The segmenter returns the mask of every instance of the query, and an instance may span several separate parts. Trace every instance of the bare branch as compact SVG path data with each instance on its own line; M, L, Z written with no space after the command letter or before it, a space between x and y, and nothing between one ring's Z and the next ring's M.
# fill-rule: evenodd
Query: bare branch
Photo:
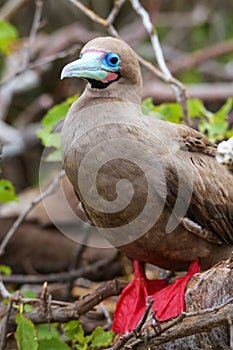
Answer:
M1 7L0 12L0 20L3 20L8 21L12 19L19 10L28 0L7 0L9 1L5 1L4 5Z
M7 309L5 315L2 319L0 325L0 349L5 349L6 342L7 342L8 324L9 319L11 312L12 307L12 303L10 301L8 305L7 304Z
M82 12L88 17L95 22L100 24L106 27L108 26L108 22L104 19L96 14L95 12L91 10L80 2L79 0L68 0L71 2Z
M169 64L169 68L172 73L176 73L182 70L183 70L194 67L205 61L209 60L233 51L233 40L227 40L227 41L219 43L216 44L191 53L182 57L182 60L171 62L173 63Z
M164 58L163 53L159 40L157 33L151 21L148 13L142 6L138 0L130 0L132 6L136 12L141 18L144 26L150 38L153 50L158 64L160 69L163 73L166 80L170 83L177 100L181 105L183 112L184 120L185 124L189 125L191 124L188 111L187 102L187 98L185 88L182 83L179 82L173 78L167 66Z
M59 305L51 299L51 306L50 322L68 322L69 320L78 319L82 315L93 309L93 308L104 300L112 296L116 296L120 294L125 287L126 283L122 281L115 280L102 283L99 287L89 294L88 294L81 299L73 303L68 304L68 306L61 307L61 302L58 307L54 307L55 304ZM30 312L25 313L25 316L29 318L35 324L47 322L48 317L47 310L42 309L39 304L39 307L34 308L34 310ZM9 319L9 323L13 328L15 324L15 313L13 309ZM22 299L19 298L18 302L22 302ZM14 303L18 301L14 299Z
M6 283L25 284L43 283L46 281L50 283L59 282L64 282L69 281L75 278L88 276L90 272L94 273L102 269L112 263L116 260L117 256L116 253L109 258L106 258L78 269L69 271L67 272L53 273L41 275L22 275L18 274L16 275L2 276L2 280Z
M2 277L0 280L0 294L2 297L7 299L8 297L8 299L12 297L12 294L8 292L8 291L5 286L2 280Z
M204 101L214 102L219 101L224 101L228 98L231 98L233 94L233 82L227 83L207 83L191 84L187 85L187 91L190 98L198 98ZM150 97L159 103L163 102L174 101L174 97L172 93L168 87L160 82L149 81L144 84L143 93L143 98Z
M33 45L40 25L41 14L42 16L43 1L41 0L36 0L35 3L36 7L32 25L31 30L29 35L29 39L27 45L25 49L25 55L23 67L23 71L26 68L30 60L30 57L31 49Z
M106 20L109 24L113 24L113 23L115 20L121 8L125 2L127 0L115 0L114 3L114 5Z
M11 227L2 241L0 247L0 257L4 252L4 250L9 241L19 226L26 217L38 203L39 203L45 198L55 192L59 183L60 183L61 178L65 175L65 173L63 169L58 176L54 178L50 185L46 188L44 192L43 192L31 202L27 209L20 215L18 217L14 223Z

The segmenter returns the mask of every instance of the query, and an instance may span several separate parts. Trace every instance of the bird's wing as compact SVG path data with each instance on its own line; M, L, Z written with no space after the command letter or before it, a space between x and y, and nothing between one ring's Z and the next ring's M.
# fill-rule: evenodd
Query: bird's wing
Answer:
M176 155L179 157L184 157L187 177L192 176L192 180L193 186L191 200L186 215L188 216L181 222L186 228L195 233L210 241L221 242L229 245L233 245L233 176L223 165L218 163L215 158L216 150L216 146L211 143L207 138L196 131L187 127L178 125L178 130L182 143L181 152L183 146L183 153ZM169 184L174 188L173 183ZM170 175L169 179L173 178Z

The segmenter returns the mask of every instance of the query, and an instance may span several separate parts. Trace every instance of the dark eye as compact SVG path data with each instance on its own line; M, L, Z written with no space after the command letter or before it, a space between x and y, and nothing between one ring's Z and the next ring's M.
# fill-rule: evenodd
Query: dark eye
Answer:
M105 59L108 66L115 68L115 67L118 68L117 66L120 62L120 56L119 58L118 54L112 53L108 53L107 55L106 53Z
M118 58L116 57L111 57L113 58L109 58L111 59L109 60L112 64L116 64L118 62Z

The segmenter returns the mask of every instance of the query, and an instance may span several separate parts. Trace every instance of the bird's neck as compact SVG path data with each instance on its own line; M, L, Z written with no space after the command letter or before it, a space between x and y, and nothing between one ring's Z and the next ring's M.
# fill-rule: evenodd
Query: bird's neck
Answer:
M80 99L81 103L81 99L86 104L88 100L88 105L94 105L98 103L102 103L105 101L110 103L110 100L118 102L125 102L134 103L140 106L141 102L141 90L140 86L133 86L125 84L126 85L121 85L120 82L114 82L105 89L101 89L91 88L90 84L87 85Z

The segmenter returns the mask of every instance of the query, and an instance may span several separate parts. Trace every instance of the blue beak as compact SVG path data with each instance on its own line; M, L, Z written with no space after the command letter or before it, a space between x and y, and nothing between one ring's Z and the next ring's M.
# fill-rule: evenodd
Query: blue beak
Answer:
M61 73L61 79L68 77L68 78L73 77L87 78L101 81L105 79L108 75L109 71L106 66L105 67L102 63L103 57L103 52L93 51L88 51L82 55L80 59L74 61L66 65L63 69Z

